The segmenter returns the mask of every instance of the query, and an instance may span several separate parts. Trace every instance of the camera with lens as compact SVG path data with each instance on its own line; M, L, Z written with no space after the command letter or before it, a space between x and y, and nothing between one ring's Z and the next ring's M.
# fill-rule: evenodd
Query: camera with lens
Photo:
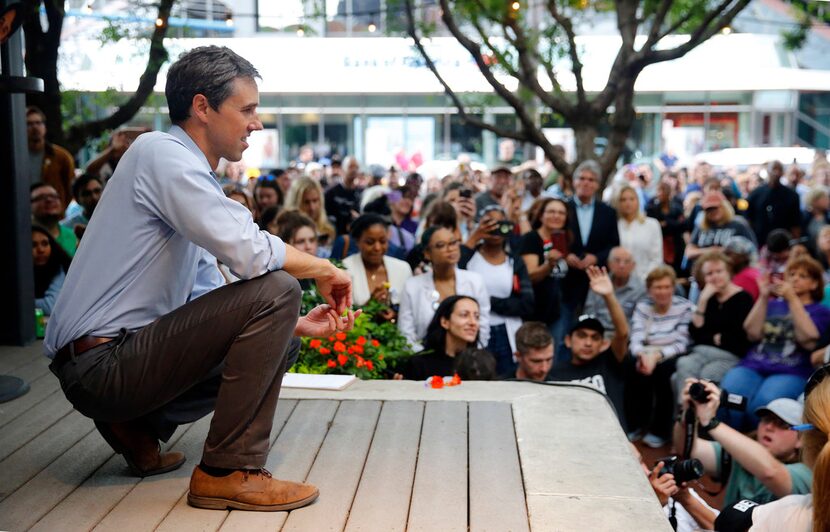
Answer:
M670 456L659 459L657 462L658 464L661 460L664 464L658 473L658 477L667 474L672 474L677 484L694 480L701 478L705 472L701 461L695 458L681 460L676 456Z
M509 235L513 232L514 228L514 223L507 220L499 221L495 228L490 231L490 234L497 236L501 236L505 237Z
M747 398L738 394L730 393L726 390L722 388L719 407L724 407L732 410L745 411L747 406ZM692 400L699 404L706 404L709 400L709 393L706 389L703 384L699 382L695 382L690 386L689 393Z

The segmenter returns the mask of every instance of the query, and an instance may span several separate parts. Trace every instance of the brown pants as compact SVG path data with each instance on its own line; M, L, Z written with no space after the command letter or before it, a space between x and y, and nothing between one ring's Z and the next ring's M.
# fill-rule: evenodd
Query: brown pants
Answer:
M79 412L99 422L115 422L142 419L154 429L158 438L167 441L179 424L192 422L215 410L203 451L203 463L214 467L255 469L264 466L267 457L270 433L283 375L298 353L300 343L293 335L299 313L301 294L298 282L285 272L275 271L257 278L224 286L188 303L137 331L121 334L117 340L92 349L70 360L55 372L68 399Z

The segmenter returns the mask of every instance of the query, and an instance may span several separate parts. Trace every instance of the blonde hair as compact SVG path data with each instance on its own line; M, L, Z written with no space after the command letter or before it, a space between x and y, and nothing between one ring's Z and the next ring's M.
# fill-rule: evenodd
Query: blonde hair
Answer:
M313 189L318 192L320 200L320 208L317 218L314 220L318 235L327 235L329 238L328 243L333 242L335 237L335 229L328 220L325 208L325 199L322 188L316 180L307 176L303 176L293 181L289 189L285 203L286 209L296 209L304 214L309 215L303 211L302 206L303 199L306 192Z
M650 289L653 283L664 278L669 278L674 286L676 283L676 274L672 267L670 267L664 264L656 267L647 274L646 281L646 285L647 289Z
M619 202L623 193L629 190L634 196L637 203L637 211L635 217L639 223L643 223L646 218L640 209L640 199L635 188L627 183L623 183L618 189L612 200L612 206L617 212L618 218L620 217L619 208Z
M721 207L723 215L723 217L720 223L723 224L730 222L735 218L735 213L734 209L731 204L728 200L724 198L721 203ZM704 214L700 225L702 230L707 230L711 228L707 218Z
M825 377L806 397L803 416L806 423L812 424L815 428L802 433L802 454L804 461L813 471L812 491L813 495L813 531L830 530L830 444L828 444L828 433L830 433L830 378Z

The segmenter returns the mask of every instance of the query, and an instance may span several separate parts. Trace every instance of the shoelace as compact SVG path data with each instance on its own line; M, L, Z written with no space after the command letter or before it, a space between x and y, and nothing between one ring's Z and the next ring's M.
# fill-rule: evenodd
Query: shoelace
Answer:
M247 482L249 475L253 474L254 475L262 475L268 478L272 478L271 472L264 468L261 468L257 470L243 470L243 479Z

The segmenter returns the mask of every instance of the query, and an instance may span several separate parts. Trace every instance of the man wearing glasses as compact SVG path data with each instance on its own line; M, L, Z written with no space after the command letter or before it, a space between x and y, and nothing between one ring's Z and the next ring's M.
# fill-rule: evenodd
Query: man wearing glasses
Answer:
M74 256L78 243L76 236L72 229L60 224L64 214L64 206L58 192L53 186L43 183L35 183L30 189L31 210L33 223L41 226L47 230L70 257Z

